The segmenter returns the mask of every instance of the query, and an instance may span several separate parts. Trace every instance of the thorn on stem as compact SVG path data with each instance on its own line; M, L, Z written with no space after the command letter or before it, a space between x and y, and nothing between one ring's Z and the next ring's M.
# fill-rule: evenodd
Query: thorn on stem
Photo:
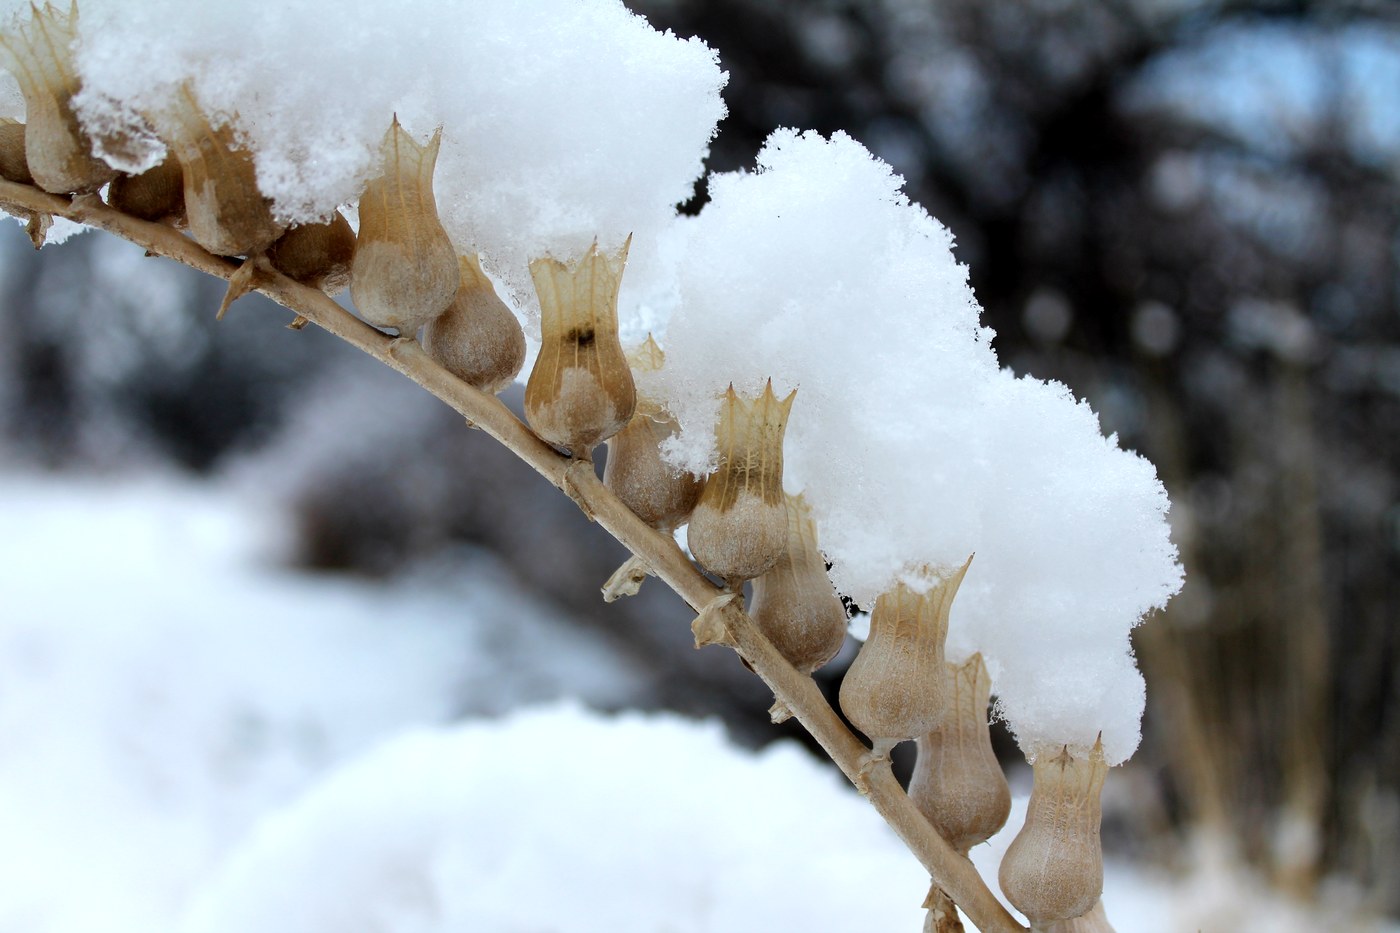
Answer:
M776 725L787 721L793 717L793 712L789 706L783 701L776 698L769 710L770 721Z
M299 331L305 328L311 322L305 317L299 314L287 325L287 329Z
M257 288L269 280L268 268L262 255L256 255L245 260L229 278L227 290L216 315L216 320L222 320L230 306L241 297Z

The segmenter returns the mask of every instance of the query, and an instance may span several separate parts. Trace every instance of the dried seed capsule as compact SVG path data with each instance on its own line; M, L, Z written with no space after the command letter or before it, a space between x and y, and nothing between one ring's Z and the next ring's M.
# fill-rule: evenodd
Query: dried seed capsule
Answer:
M116 172L92 153L91 142L81 128L70 100L81 88L72 59L72 46L77 34L77 9L74 3L66 11L47 3L41 8L31 3L29 18L12 20L0 34L0 64L16 78L26 105L25 149L28 168L38 186L51 193L92 192L115 176Z
M1054 922L1043 928L1043 933L1115 933L1114 929L1108 919L1101 900L1099 900L1088 912L1078 917L1066 920Z
M424 348L438 362L463 380L489 394L499 393L511 383L522 367L526 350L523 331L515 316L498 296L491 281L484 273L476 255L460 256L459 265L461 282L453 302L445 312L427 325L423 337Z
M635 414L623 429L607 441L608 453L604 473L604 483L636 514L649 525L669 533L684 522L700 497L705 482L686 471L677 471L661 458L660 445L678 431L678 426L664 406L639 394ZM664 355L649 334L647 341L627 356L635 372L656 372L664 364Z
M174 154L167 154L166 158L158 165L138 175L121 175L111 182L107 192L108 204L113 208L134 217L155 222L166 221L180 226L185 222L183 169Z
M34 179L29 170L25 150L25 125L13 120L7 119L0 122L0 176L9 181L21 184L34 185Z
M284 226L273 219L270 202L258 191L253 155L237 141L235 129L228 123L215 127L203 111L189 85L184 83L164 109L151 117L182 169L184 202L189 233L204 249L221 256L252 255L266 249L281 233Z
M974 654L963 665L944 664L947 698L945 719L940 727L916 740L918 752L908 795L924 815L954 849L964 855L996 833L1006 821L1012 803L1008 784L991 745L988 714L991 680L980 653Z
M441 141L441 128L435 131L427 146L418 144L401 126L395 117L381 144L382 174L368 183L359 205L360 230L352 266L351 295L362 318L380 328L396 328L401 336L414 336L418 329L445 311L455 298L460 282L457 255L439 218L433 191L433 175Z
M541 347L527 384L524 407L527 422L542 439L587 460L593 447L620 431L632 417L636 406L635 385L618 337L617 296L631 238L614 254L605 254L594 244L586 255L567 264L551 258L531 261L530 272L541 306Z
M717 432L719 467L708 480L689 521L688 540L692 552L701 565L724 580L731 587L771 570L788 545L787 509L782 487L783 437L796 390L779 402L773 392L770 379L761 396L753 400L742 399L730 385L722 405Z
M749 613L763 633L797 670L807 674L826 664L840 649L844 642L847 626L846 612L826 573L826 562L818 546L816 528L804 497L787 495L787 548L772 569L755 579Z
M1086 755L1072 753L1066 746L1057 753L1044 751L1033 761L1033 787L1024 826L1007 849L999 870L1000 885L1010 902L1030 920L1037 931L1055 922L1074 919L1092 911L1102 892L1103 870L1100 840L1101 790L1107 771L1101 741Z
M878 598L871 614L870 634L844 678L839 693L840 706L852 723L872 740L874 754L881 757L900 742L930 733L942 725L946 713L947 685L943 674L945 642L951 605L972 558L967 563L923 592L902 581Z
M301 284L320 289L329 296L337 295L350 285L351 265L355 250L356 239L354 230L338 210L329 222L298 224L291 227L268 248L266 256L273 268Z

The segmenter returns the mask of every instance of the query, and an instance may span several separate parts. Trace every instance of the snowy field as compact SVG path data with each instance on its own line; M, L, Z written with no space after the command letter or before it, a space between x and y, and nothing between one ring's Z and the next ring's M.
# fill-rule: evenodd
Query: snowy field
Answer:
M474 554L389 585L288 571L278 564L282 530L237 489L167 479L114 482L0 474L0 872L0 933L365 933L604 931L917 931L922 925L923 872L868 806L830 770L790 743L755 754L731 745L720 726L664 715L591 713L626 702L641 676L513 588L505 570ZM1120 933L1185 930L1182 902L1252 901L1242 889L1172 888L1119 865L1109 865L1104 902ZM1234 916L1223 929L1288 930L1291 917L1278 906L1263 927ZM974 853L992 875L1006 834Z

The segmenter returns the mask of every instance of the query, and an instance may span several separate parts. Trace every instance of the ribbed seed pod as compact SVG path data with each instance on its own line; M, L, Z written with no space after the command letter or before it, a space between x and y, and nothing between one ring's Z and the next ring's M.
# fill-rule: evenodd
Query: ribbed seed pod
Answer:
M441 127L435 132L426 146L418 144L401 126L395 117L381 144L382 174L368 183L359 205L360 230L352 266L351 296L362 318L379 328L396 328L401 336L414 336L418 329L445 311L454 300L460 283L458 257L439 218L433 190L433 175L441 141Z
M951 605L972 558L959 569L922 592L902 582L878 598L871 614L870 634L844 678L839 692L840 707L855 726L872 741L875 756L883 756L895 745L941 728L947 711L948 686L944 673L944 648Z
M1075 918L1054 922L1044 927L1042 933L1115 933L1114 929L1108 919L1101 900L1099 900L1087 913Z
M636 405L635 384L618 336L617 298L631 237L615 254L602 253L595 242L586 255L568 263L549 258L532 261L529 268L541 306L541 347L527 384L524 407L527 422L542 439L587 460L594 446L619 432L633 416Z
M0 120L0 176L6 180L20 184L33 185L35 180L29 170L25 150L25 125L11 119Z
M511 383L522 367L526 349L523 331L518 321L496 292L493 284L483 271L476 255L466 255L459 259L460 284L454 301L444 313L429 323L424 331L423 344L428 353L443 366L468 383L489 394L499 393Z
M841 649L847 630L846 612L827 575L825 558L819 548L815 525L804 497L785 494L788 526L786 550L771 569L754 580L749 613L765 636L798 671L808 674L826 664Z
M788 546L787 507L782 488L783 442L786 425L796 392L779 401L773 393L770 379L759 399L742 399L730 385L722 405L716 433L720 465L707 481L689 522L688 541L691 551L702 566L723 579L730 588L770 571Z
M253 155L238 143L233 125L226 123L215 128L201 108L189 84L183 84L167 106L152 119L182 168L184 202L189 234L202 246L215 255L230 256L251 255L263 251L277 239L284 226L273 219L270 202L258 190Z
M636 514L649 525L669 533L685 521L700 498L705 481L685 471L677 471L661 458L660 445L678 431L678 425L662 404L639 394L634 415L623 429L607 440L608 452L604 472L604 483ZM664 354L649 334L647 340L627 357L634 372L656 372L664 365Z
M108 204L113 208L134 217L154 222L165 221L178 225L185 221L183 168L173 154L169 154L160 164L138 175L121 175L112 181L107 192Z
M1008 783L993 750L990 739L988 709L992 682L980 652L960 665L944 664L947 698L946 713L941 727L916 739L917 757L908 792L912 801L952 847L965 856L972 847L986 841L1004 825L1010 810L1011 799Z
M65 12L46 2L42 8L31 3L29 18L12 20L0 34L0 64L16 78L26 105L25 148L28 168L39 187L54 194L94 191L116 175L116 171L92 154L91 142L81 128L70 100L81 89L72 58L72 46L77 34L77 9L75 3Z
M354 230L340 212L336 211L330 221L321 223L298 224L291 227L268 248L266 255L269 262L276 270L302 284L320 289L329 296L335 296L349 286L356 241Z
M1074 755L1067 746L1057 753L1045 751L1033 762L1033 787L1023 828L1009 846L999 869L1000 886L1010 902L1030 920L1037 932L1056 922L1076 918L1091 912L1102 893L1103 871L1100 840L1101 790L1107 771L1101 741L1087 754Z

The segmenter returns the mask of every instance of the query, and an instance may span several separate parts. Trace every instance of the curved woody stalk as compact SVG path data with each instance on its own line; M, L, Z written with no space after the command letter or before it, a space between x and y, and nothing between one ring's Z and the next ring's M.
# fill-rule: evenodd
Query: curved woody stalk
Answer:
M811 677L797 671L759 630L734 599L701 574L670 537L656 531L631 512L598 478L592 463L566 457L537 437L497 399L476 389L433 361L416 341L388 336L355 317L321 292L273 271L259 277L256 289L293 312L297 318L319 326L413 380L498 441L579 504L580 508L635 554L699 614L693 625L698 646L723 643L737 652L811 734L901 838L939 886L984 933L1026 933L984 883L971 864L941 838L906 795L886 761L871 762L868 748L843 724ZM111 209L94 196L62 197L8 181L0 181L0 208L12 213L60 216L110 232L157 254L226 280L241 268L238 262L213 255L170 227L132 218Z

